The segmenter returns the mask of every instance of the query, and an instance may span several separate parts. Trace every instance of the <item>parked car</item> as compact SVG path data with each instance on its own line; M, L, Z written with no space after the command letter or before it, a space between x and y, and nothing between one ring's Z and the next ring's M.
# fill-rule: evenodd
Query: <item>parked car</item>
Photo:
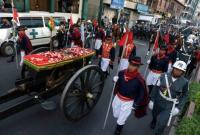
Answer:
M19 13L19 17L20 25L26 26L27 28L27 30L25 31L27 35L30 39L33 46L37 46L41 45L50 44L51 38L52 36L52 43L54 47L58 46L58 41L56 37L56 34L59 27L59 22L62 21L66 21L66 19L64 15L53 15L49 13L33 12L35 13ZM10 13L1 13L0 20L0 51L2 55L7 56L12 55L14 52L14 39L13 35L14 35L16 35L16 39L17 37L16 31L15 34L13 34L12 19L12 14ZM54 17L55 22L55 29L51 32L49 28L48 29L48 24L50 17ZM7 24L5 25L4 23L6 22Z

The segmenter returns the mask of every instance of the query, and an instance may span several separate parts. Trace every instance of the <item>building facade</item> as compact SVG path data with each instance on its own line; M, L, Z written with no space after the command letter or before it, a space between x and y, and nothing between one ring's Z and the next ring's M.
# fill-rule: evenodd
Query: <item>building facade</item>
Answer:
M98 18L98 15L100 11L99 12L100 4L100 0L90 0L88 1L88 5L87 18L89 19Z
M74 19L76 20L81 17L86 15L86 13L85 9L87 9L88 4L88 0L14 0L14 4L18 11L19 12L29 12L31 13L33 11L40 11L52 13L62 14L66 14L66 16L70 16L72 14ZM0 3L0 12L12 12L11 8L12 8L11 4L11 0L0 0L0 1L4 3L2 7Z
M185 0L148 0L147 3L147 4L150 8L152 13L158 13L162 15L164 15L168 17L173 17L177 19L178 19L185 7Z
M200 1L195 12L194 16L194 20L197 26L200 26Z
M190 22L195 18L193 18L195 14L196 9L197 11L199 0L187 0L186 5L186 7L184 11L182 12L181 17L181 22L183 23Z
M167 9L167 12L171 14L171 16L176 17L174 18L179 19L182 12L185 8L185 2L180 0L171 0L171 1Z
M146 6L146 2L148 1L144 0L125 0L124 4L124 8L122 10L118 10L111 7L111 0L103 0L103 14L101 15L108 17L110 21L111 21L113 17L118 17L119 14L124 17L125 17L126 21L128 22L129 26L132 26L136 21L137 20L140 13L141 12L137 9L138 5L139 4L144 7L144 8L148 10L148 6ZM144 11L147 12L149 11Z

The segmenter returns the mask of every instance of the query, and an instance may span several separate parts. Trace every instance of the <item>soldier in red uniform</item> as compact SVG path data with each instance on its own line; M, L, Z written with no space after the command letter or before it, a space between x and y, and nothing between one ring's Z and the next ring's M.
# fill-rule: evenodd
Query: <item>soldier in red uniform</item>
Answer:
M113 63L115 58L115 49L112 41L112 37L111 36L107 36L105 41L101 47L100 50L99 58L101 58L100 65L100 66L102 70L106 75L108 74L107 70L109 65L112 67L113 67Z
M119 53L119 59L121 58L122 54L123 53L123 56L121 60L120 61L119 69L120 71L124 70L128 68L129 62L128 63L129 58L134 57L132 56L136 56L136 47L133 42L133 34L132 32L128 32L127 31L128 35L127 45L125 46L124 53L123 52L123 47L124 46L120 46ZM123 42L123 38L126 39L126 33L125 35L122 39L118 44L120 45L121 44L125 44L120 42Z
M176 48L177 44L176 46L177 42L176 39L174 42L167 46L167 55L169 59L168 72L170 73L172 70L172 65L176 62L177 56L177 52Z
M114 41L115 42L117 42L118 38L120 34L120 29L119 25L115 24L112 26L112 30Z
M168 71L168 68L169 60L166 54L167 50L167 46L164 44L159 46L161 47L160 48L159 53L154 54L151 58L152 59L148 62L149 64L149 69L150 71L148 75L146 80L148 88L149 88L149 93L151 93L153 86L155 86L162 73L164 73Z
M114 82L116 82L116 94L113 101L112 105L113 111L113 115L117 120L117 124L115 132L115 135L121 135L121 133L126 121L131 114L131 113L134 108L135 112L135 117L139 118L143 117L146 113L146 107L148 103L148 94L146 86L145 81L139 71L139 66L143 65L140 57L134 57L129 59L129 65L127 69L119 72L118 76L115 76L113 79Z
M82 43L80 30L76 27L73 29L73 32L71 36L71 41L72 39L71 46L72 47L75 45L82 47Z
M22 66L22 72L21 70L22 75L21 73L22 78L24 78L24 74L23 73L25 70L25 66L23 66L24 56L27 55L33 50L31 42L29 38L26 34L25 32L26 28L24 26L20 26L17 28L18 32L18 37L19 35L18 42L17 40L20 50L21 57L20 66Z
M96 38L95 43L94 49L96 50L96 56L98 56L100 52L99 52L103 42L104 42L105 38L105 33L102 28L98 27L97 26L97 30L95 34L95 40Z

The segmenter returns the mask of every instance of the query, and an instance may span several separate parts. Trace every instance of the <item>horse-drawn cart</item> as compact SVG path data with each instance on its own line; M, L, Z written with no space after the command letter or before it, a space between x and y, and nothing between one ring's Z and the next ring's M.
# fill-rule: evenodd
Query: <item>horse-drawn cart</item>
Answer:
M52 97L60 93L61 93L61 97L60 106L62 111L68 120L76 121L87 115L95 106L101 95L103 89L104 83L104 79L103 74L101 70L98 66L94 65L89 65L89 61L94 53L92 50L75 47L73 48L64 49L57 51L48 51L48 48L40 48L36 50L29 55L24 57L24 66L22 72L24 78L16 81L16 87L10 90L4 95L0 96L0 104L3 106L8 103L14 100L14 104L8 106L4 108L0 108L0 119L3 119L11 115L21 111L30 107L36 104L39 104ZM46 52L42 51L46 50Z

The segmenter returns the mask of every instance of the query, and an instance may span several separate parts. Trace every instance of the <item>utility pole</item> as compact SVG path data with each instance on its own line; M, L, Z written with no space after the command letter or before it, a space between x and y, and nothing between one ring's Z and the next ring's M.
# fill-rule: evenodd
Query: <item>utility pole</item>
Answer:
M98 17L98 22L101 26L101 19L103 12L103 0L100 0L99 10Z

